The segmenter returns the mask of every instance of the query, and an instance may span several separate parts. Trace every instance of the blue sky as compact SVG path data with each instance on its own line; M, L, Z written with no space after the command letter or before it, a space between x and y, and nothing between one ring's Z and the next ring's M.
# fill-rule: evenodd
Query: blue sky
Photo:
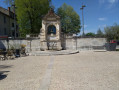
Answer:
M115 23L119 24L119 0L52 0L53 4L56 8L60 7L63 3L65 3L73 7L75 11L79 14L81 21L82 19L82 11L80 9L82 5L82 3L85 5L87 6L84 8L84 14L85 30L86 34L88 32L92 32L96 33L99 28L101 28L103 31L104 27L112 25L114 25L114 23Z
M96 33L99 27L100 28L101 28L103 31L104 27L112 25L115 23L119 24L119 0L52 0L52 4L54 5L56 9L60 7L63 3L65 3L73 7L75 11L79 14L81 21L82 19L82 11L80 9L82 5L82 3L86 5L86 7L84 9L84 15L85 29L85 33L89 32L93 32ZM7 8L7 7L3 2L3 0L0 0L0 6L5 7L3 8Z

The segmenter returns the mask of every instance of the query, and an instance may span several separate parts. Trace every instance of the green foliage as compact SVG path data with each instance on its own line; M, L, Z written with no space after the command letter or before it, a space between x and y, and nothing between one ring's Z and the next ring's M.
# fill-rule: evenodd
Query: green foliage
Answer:
M50 5L50 0L15 0L15 4L17 8L16 7L16 11L18 22L20 29L21 34L25 35L28 34L35 34L40 32L41 25L42 19L43 16L48 12Z
M3 2L8 6L9 6L11 11L14 11L14 7L11 5L14 5L15 0L4 0Z
M107 41L114 40L119 40L119 25L115 24L116 25L106 27L104 28L105 32L105 35L107 39Z
M100 28L99 28L97 32L97 35L95 36L101 37L105 36L104 35Z
M14 50L15 48L16 47L10 44L9 45L9 49Z
M72 7L64 3L59 9L58 7L57 13L61 18L62 31L65 33L71 34L75 33L79 33L80 31L81 26L80 25L80 18L78 14L76 13Z
M86 36L95 37L96 36L95 33L90 32L85 35Z
M8 5L10 5L14 4L14 1L16 0L4 0L4 3Z

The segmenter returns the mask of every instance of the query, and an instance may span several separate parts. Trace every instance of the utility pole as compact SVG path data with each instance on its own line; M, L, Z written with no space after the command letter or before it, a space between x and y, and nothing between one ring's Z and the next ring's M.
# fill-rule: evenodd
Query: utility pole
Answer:
M84 29L84 17L83 10L85 6L86 8L86 6L82 4L82 7L79 9L82 10L82 23L83 31L82 36L86 35L85 34Z

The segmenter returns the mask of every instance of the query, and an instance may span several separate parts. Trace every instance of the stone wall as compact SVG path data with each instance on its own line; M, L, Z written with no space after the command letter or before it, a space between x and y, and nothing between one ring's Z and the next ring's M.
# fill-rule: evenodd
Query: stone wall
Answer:
M62 45L64 49L71 50L76 50L74 49L81 50L87 50L100 49L104 49L104 46L106 42L106 39L104 38L68 38L62 42ZM21 44L25 44L26 46L27 52L34 51L39 51L40 49L40 40L38 39L31 39L33 40L29 39L31 40L9 40L9 45L10 49L12 45L13 46L17 48L19 48ZM6 49L8 48L8 44L6 40L0 40L0 48L6 48Z
M27 53L28 52L32 51L36 51L40 50L40 40L39 39L36 39L32 40L9 40L9 48L13 47L12 46L16 48L17 49L19 49L21 44L27 45L26 46ZM8 49L8 44L6 40L0 40L0 48L4 49L4 48Z
M79 39L75 38L68 38L70 39L66 39L66 49L72 49L83 50L87 50L100 49L104 49L104 46L106 42L106 39L104 38L77 38Z

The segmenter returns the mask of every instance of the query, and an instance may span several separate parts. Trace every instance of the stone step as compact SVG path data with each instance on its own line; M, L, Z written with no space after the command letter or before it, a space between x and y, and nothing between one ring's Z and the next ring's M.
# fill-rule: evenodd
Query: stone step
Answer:
M29 55L34 56L44 56L57 55L67 55L79 53L79 51L77 50L72 50L74 51L70 50L65 50L59 51L55 51L49 50L51 51L38 51L29 53Z

